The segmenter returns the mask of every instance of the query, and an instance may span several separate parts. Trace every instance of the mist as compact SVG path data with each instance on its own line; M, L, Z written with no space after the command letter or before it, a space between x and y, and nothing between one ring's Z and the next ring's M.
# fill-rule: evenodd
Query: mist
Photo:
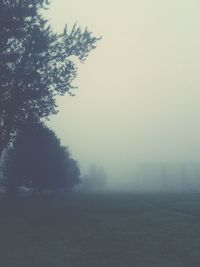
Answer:
M139 188L138 183L142 183L141 188L152 190L161 190L160 182L152 182L149 187L149 177L162 177L158 166L165 166L167 175L171 179L175 179L174 185L168 188L180 190L181 184L177 186L177 180L183 171L182 166L186 166L186 172L192 188L196 186L193 177L200 160L200 130L199 119L200 107L199 102L200 96L199 85L200 39L197 33L199 28L199 14L200 2L195 0L187 1L178 0L163 2L156 0L150 1L112 0L108 1L104 0L100 1L88 0L83 2L79 0L74 1L52 0L51 7L45 15L50 19L53 26L56 30L60 31L65 23L71 26L76 22L82 26L86 26L97 35L103 37L96 50L92 52L85 64L79 64L78 76L73 84L79 88L75 91L76 97L65 96L57 99L60 111L56 116L52 116L48 124L60 137L63 144L69 146L75 158L79 161L83 173L87 173L89 166L94 163L103 167L107 173L109 188ZM143 171L148 164L150 170ZM137 181L142 175L141 182Z
M28 0L1 0L0 5L0 189L0 266L7 267L51 267L75 266L80 267L96 266L109 267L137 267L174 266L179 267L200 266L200 115L200 82L199 75L200 49L199 20L200 0L171 0L167 1L153 0Z

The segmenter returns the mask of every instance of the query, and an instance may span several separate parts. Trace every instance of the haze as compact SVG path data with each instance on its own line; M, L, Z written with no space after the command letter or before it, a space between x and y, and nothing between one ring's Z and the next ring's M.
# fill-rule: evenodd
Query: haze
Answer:
M73 152L73 156L79 160L83 173L93 162L105 167L112 182L117 183L123 179L127 181L132 179L133 166L139 163L154 162L198 162L200 158L200 116L199 65L200 59L199 14L200 2L196 0L174 0L164 1L154 0L150 1L146 0L103 0L99 1L93 0L52 0L51 8L47 13L54 28L59 31L63 29L63 25L67 23L70 27L76 22L83 27L87 27L97 36L103 36L102 40L98 42L97 49L90 54L84 65L79 65L78 77L73 84L77 86L76 97L65 96L58 99L60 110L59 114L51 118L49 123L61 139L63 144L68 145Z

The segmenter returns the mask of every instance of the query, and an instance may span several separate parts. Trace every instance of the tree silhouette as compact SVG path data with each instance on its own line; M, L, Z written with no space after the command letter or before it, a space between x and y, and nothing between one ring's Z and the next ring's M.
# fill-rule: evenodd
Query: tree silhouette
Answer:
M72 82L77 74L77 68L74 59L77 58L82 62L85 60L91 50L94 49L98 38L94 37L87 29L83 30L75 24L70 32L66 26L62 34L54 33L47 20L43 19L42 12L50 3L46 0L1 0L0 3L0 102L0 155L8 143L13 140L19 127L28 121L37 122L41 119L57 112L55 100L55 95L62 95L67 92L71 94L73 87Z
M80 171L77 162L71 158L68 149L60 145L60 141L56 136L52 130L41 124L30 124L23 127L18 133L12 147L9 148L4 162L4 173L7 180L7 187L8 191L11 195L15 195L17 186L27 185L33 187L33 194L36 195L36 192L40 192L42 196L47 189L52 190L61 189L66 190L71 188L79 182Z
M87 191L100 191L105 189L106 187L107 180L107 176L105 171L103 167L99 167L94 164L92 164L89 170L89 173L83 177L82 182L82 188Z

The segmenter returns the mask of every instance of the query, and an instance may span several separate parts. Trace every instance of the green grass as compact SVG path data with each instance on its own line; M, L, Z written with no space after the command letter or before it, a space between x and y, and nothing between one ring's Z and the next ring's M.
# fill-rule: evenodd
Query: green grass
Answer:
M65 197L33 200L29 199L22 199L12 202L0 200L0 267L7 267L119 267L150 267L154 266L165 267L196 267L200 266L200 194L171 194L167 195L151 194L142 195L130 194L76 194Z

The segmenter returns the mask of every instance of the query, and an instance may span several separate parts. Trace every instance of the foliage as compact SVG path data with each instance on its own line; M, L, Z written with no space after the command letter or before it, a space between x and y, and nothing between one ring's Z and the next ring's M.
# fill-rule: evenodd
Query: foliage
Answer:
M54 33L47 20L43 19L42 12L50 3L46 0L2 0L0 3L0 102L0 154L11 139L14 138L17 129L23 124L30 121L38 122L42 118L57 112L55 100L55 95L62 95L67 92L71 94L73 87L72 82L77 74L77 68L75 62L76 57L82 62L85 60L91 50L94 49L98 38L94 37L87 29L83 30L75 24L70 32L66 26L62 34Z
M24 185L33 187L35 195L38 190L43 194L45 190L68 189L79 183L80 170L76 161L71 158L68 149L60 145L60 141L56 136L54 132L42 124L30 124L23 127L18 133L12 147L9 148L6 158L4 161L4 172L7 179L7 186L8 190L11 194L15 193L17 186L21 186Z

